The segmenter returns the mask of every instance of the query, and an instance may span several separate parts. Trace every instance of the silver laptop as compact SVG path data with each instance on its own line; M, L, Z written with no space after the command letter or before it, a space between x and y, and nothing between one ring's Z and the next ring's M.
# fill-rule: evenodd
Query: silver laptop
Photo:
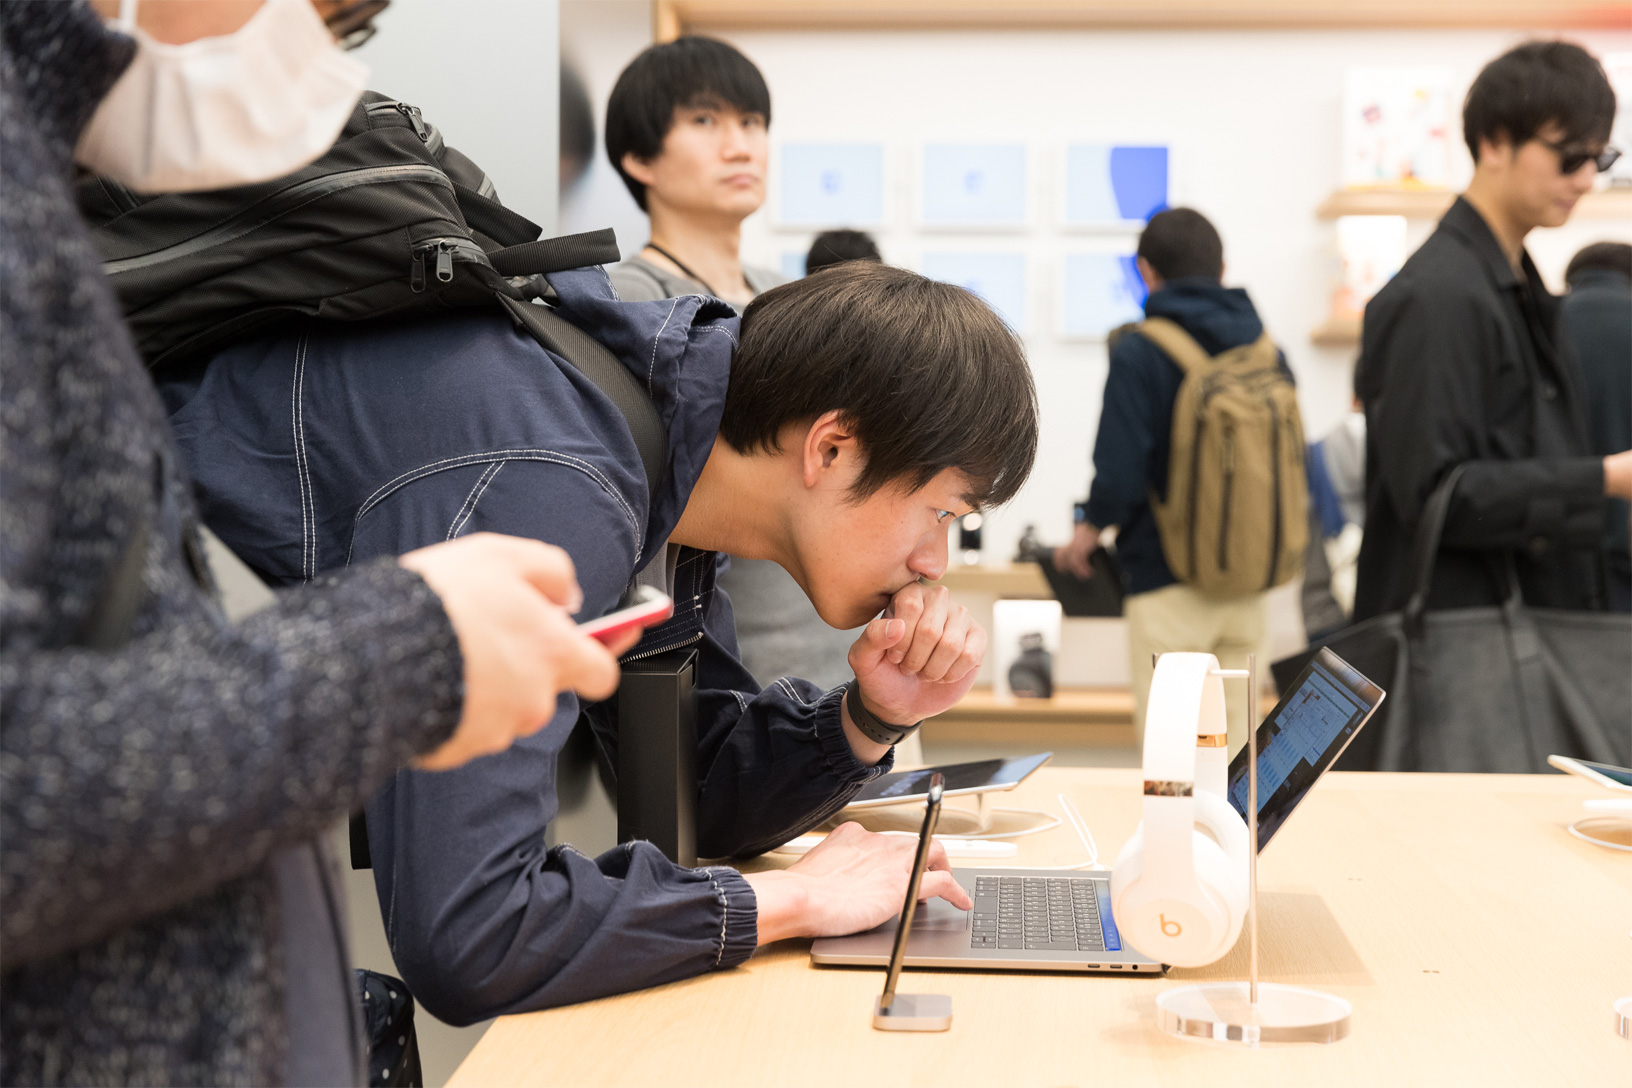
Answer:
M952 869L952 873L974 900L974 910L965 913L938 897L919 906L908 938L904 962L909 967L1047 971L1161 973L1166 968L1124 945L1111 914L1109 873L1015 868ZM1382 702L1384 691L1328 649L1319 650L1258 730L1260 852ZM847 937L818 939L811 949L815 964L883 966L889 963L898 920L892 919L871 931ZM1245 816L1248 750L1241 749L1229 767L1229 801Z

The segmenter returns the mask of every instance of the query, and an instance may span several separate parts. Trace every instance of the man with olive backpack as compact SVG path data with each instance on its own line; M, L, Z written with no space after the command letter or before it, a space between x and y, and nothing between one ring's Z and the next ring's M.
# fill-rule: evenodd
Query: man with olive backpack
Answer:
M1116 526L1116 552L1123 572L1136 729L1141 741L1154 655L1174 651L1212 651L1226 668L1242 668L1266 640L1265 593L1300 574L1307 536L1303 433L1291 374L1243 289L1222 287L1222 242L1214 226L1194 209L1176 208L1153 215L1137 243L1137 267L1149 290L1145 321L1114 336L1093 460L1095 471L1088 501L1077 505L1075 537L1055 553L1056 566L1088 578L1088 558L1106 528ZM1232 705L1228 737L1232 751L1246 741L1244 705Z

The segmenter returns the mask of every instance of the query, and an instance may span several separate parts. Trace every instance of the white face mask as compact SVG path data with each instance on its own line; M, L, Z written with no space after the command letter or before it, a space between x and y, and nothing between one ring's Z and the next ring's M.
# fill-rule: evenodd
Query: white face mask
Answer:
M275 179L304 167L329 150L366 85L368 68L340 50L308 0L268 0L238 32L177 45L157 42L134 25L136 0L122 0L118 29L135 37L138 48L132 63L98 106L76 147L75 159L83 166L141 193L182 192L230 187Z

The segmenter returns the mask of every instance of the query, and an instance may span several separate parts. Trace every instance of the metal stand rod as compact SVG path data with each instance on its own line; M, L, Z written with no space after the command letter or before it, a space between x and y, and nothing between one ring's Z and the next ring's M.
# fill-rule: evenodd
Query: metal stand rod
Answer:
M1246 718L1249 750L1249 792L1248 815L1249 845L1249 1002L1255 1008L1258 1003L1258 934L1257 875L1258 838L1257 705L1259 697L1256 653L1249 654L1248 671L1250 675Z

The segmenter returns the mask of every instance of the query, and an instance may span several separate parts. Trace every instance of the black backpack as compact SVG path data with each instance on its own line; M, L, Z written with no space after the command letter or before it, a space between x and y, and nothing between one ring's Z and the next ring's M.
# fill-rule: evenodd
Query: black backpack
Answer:
M457 308L500 306L543 345L581 370L612 399L629 423L653 491L662 478L666 440L661 422L640 384L604 347L540 303L551 296L541 274L619 260L612 230L540 240L540 227L500 203L490 179L473 161L451 147L415 107L366 91L328 154L293 175L260 184L205 192L143 196L104 178L86 174L79 182L76 196L141 353L150 369L169 371L202 364L233 340L306 319L355 321Z

